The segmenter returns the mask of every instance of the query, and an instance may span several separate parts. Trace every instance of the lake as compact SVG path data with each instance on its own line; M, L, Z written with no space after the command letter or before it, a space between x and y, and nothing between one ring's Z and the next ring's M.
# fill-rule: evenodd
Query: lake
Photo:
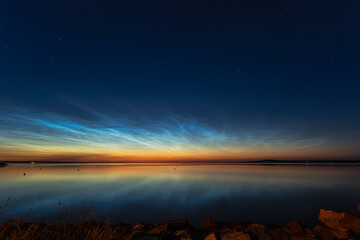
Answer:
M98 164L36 165L12 165L0 168L0 202L3 203L10 197L9 211L1 216L2 221L13 215L27 216L30 220L55 220L67 214L70 219L78 219L79 214L91 213L92 217L101 221L108 220L113 223L121 222L132 223L146 222L159 223L171 219L187 218L197 228L203 219L210 217L217 221L244 221L249 220L264 224L275 222L284 224L293 219L299 219L302 223L313 226L317 223L317 217L320 207L340 211L354 212L355 205L360 202L360 169L356 166L316 166L294 165L245 165L237 164L216 165L194 164ZM59 201L62 207L60 212Z

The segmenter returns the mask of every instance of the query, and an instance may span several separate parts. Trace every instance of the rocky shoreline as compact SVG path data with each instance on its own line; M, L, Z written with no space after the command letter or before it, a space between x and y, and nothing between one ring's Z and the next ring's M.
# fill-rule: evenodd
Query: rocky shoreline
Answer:
M21 223L18 221L10 221L0 225L0 239L105 239L116 239L123 240L146 239L153 240L168 239L191 240L199 239L204 240L313 240L317 239L326 240L335 240L342 239L353 240L360 239L360 204L356 207L356 211L353 215L345 212L340 213L329 210L321 209L318 218L321 223L313 228L302 225L298 220L294 220L284 226L280 224L272 223L265 226L251 222L217 222L209 218L202 221L201 225L201 229L197 229L190 225L187 220L171 220L161 224L156 224L144 223L133 225L124 223L120 223L113 225L106 223L99 223L95 221L87 221L77 224L63 223L55 225L40 223Z

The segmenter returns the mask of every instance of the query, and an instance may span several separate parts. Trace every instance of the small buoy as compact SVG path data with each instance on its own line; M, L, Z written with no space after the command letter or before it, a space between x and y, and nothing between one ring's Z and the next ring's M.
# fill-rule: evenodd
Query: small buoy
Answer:
M22 174L25 176L26 174L27 173Z

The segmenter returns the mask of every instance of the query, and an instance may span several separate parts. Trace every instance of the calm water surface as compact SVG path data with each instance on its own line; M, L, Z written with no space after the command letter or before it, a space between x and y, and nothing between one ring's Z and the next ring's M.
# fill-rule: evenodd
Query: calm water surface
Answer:
M149 165L131 164L110 165L14 165L0 168L0 203L11 197L9 212L1 217L3 221L12 214L25 215L32 219L59 219L60 212L58 203L61 202L74 220L82 210L86 210L93 203L91 211L98 220L109 220L113 223L120 222L134 223L145 222L159 223L171 219L187 218L194 226L199 226L202 219L210 217L218 221L243 221L250 220L265 224L271 222L286 223L293 219L299 219L305 224L313 226L317 223L317 215L320 208L325 208L341 211L353 212L354 207L360 200L360 171L359 167L291 166L231 165L201 165L153 164Z

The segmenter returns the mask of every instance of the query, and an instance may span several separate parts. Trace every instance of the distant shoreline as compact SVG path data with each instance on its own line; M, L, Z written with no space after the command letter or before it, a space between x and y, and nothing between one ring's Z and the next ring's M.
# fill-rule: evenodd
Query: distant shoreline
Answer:
M0 163L0 167L3 167L9 165L7 163L1 162Z
M119 162L73 162L51 161L4 161L0 162L0 166L17 165L23 164L28 165L84 165L112 165L110 164L118 165L122 164L143 165L170 164L169 165L175 164L194 165L266 165L268 166L275 165L279 166L284 165L301 165L324 166L360 166L360 160L272 160L251 161L190 161L163 162L125 162L127 161Z

